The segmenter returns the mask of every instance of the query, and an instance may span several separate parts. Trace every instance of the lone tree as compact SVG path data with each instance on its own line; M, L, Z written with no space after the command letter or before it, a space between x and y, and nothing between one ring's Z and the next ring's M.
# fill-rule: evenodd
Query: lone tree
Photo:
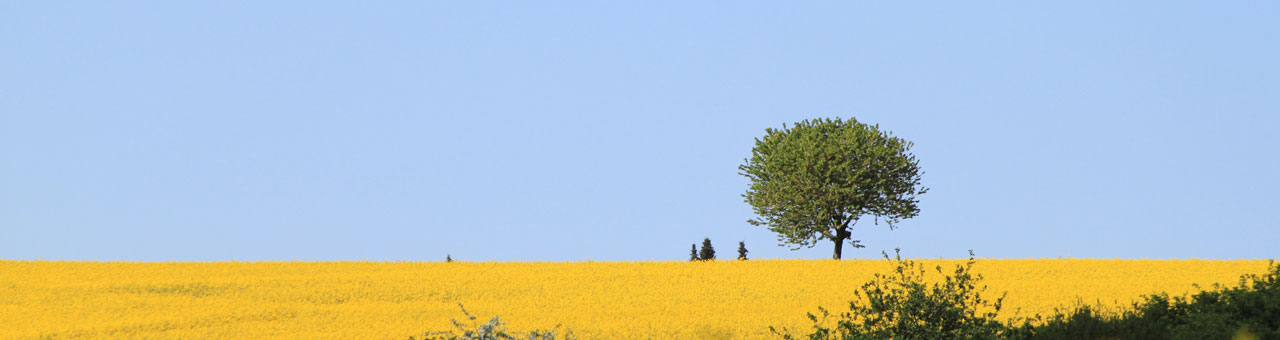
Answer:
M740 241L738 251L738 260L747 260L747 255L748 251L745 247L745 241Z
M711 260L715 260L715 251L713 247L709 238L704 238L701 248L698 253L698 258L704 261Z
M755 139L752 156L739 166L740 174L750 179L750 187L743 196L759 217L747 221L752 225L763 226L779 234L779 242L794 245L793 250L816 245L821 239L834 242L833 259L841 259L843 241L849 240L852 246L862 248L858 240L852 240L850 230L863 216L872 216L876 224L883 220L892 230L899 221L919 215L917 195L928 192L920 183L922 172L910 150L913 144L879 129L879 125L868 125L851 118L847 120L835 119L804 120L788 128L784 122L782 130L767 128L765 137Z

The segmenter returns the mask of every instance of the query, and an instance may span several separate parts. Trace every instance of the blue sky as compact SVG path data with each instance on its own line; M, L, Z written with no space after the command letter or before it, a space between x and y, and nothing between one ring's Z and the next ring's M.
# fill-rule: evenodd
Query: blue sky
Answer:
M773 233L746 223L753 211L741 200L748 182L736 172L763 129L814 117L857 117L914 142L929 192L920 199L921 214L893 230L863 222L852 231L868 248L845 251L846 258L873 258L897 246L911 257L964 257L968 249L993 258L1276 258L1280 232L1277 221L1280 130L1280 5L1274 2L851 3L581 2L546 4L483 2L0 2L0 259L175 261L252 260L442 260L446 254L469 261L684 260L690 245L709 236L723 254L744 240L755 258L826 258L831 244L795 251L778 246Z

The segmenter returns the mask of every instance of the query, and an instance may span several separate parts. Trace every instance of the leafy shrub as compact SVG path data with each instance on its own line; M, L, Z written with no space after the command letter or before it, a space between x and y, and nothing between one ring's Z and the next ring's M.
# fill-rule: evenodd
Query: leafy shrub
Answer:
M969 273L975 261L971 250L969 259L963 266L957 265L953 275L945 275L943 281L925 284L924 276L927 271L922 264L918 266L912 261L903 259L895 248L896 267L889 275L875 274L874 279L864 284L850 303L850 311L841 313L834 328L825 327L826 321L831 315L825 308L819 307L821 319L810 312L807 316L814 324L814 331L804 337L811 340L898 339L996 339L1006 328L994 319L1002 306L1004 295L992 302L983 298L982 293L986 288L976 286L983 276ZM780 331L770 326L771 332L788 340L797 339L786 329ZM942 266L936 266L935 270L942 275ZM882 253L886 260L890 260L887 254Z
M975 288L982 277L969 274L974 261L971 251L969 260L940 282L929 285L923 283L925 269L897 256L897 267L888 275L876 274L873 280L863 285L850 305L850 311L840 314L835 327L827 328L826 321L832 314L820 306L821 317L807 314L814 323L813 332L798 339L785 329L781 332L770 326L773 333L787 339L831 340L870 339L990 339L1067 340L1135 339L1183 340L1226 339L1238 340L1280 339L1280 266L1272 260L1265 275L1249 274L1242 276L1237 287L1225 288L1219 286L1187 297L1170 297L1164 293L1148 295L1128 309L1115 313L1102 313L1087 305L1082 305L1068 311L1014 321L1007 326L995 320L1004 296L992 302L981 298L985 287ZM991 311L979 313L979 308ZM941 274L941 265L935 269Z
M1087 306L1078 307L1067 313L1058 313L1045 318L1037 317L1037 322L1025 321L1021 326L1010 329L1009 336L1020 339L1174 339L1280 339L1280 266L1273 261L1268 266L1269 270L1265 275L1248 274L1242 276L1237 287L1229 288L1218 287L1214 290L1201 292L1188 297L1170 297L1163 293L1146 296L1142 301L1133 303L1133 309L1114 315L1100 315Z
M476 322L477 318L466 311L460 302L459 307L471 323L470 328L454 319L450 320L461 334L457 334L453 331L429 332L424 334L422 340L542 340L576 340L571 331L560 337L557 332L559 325L550 330L535 330L519 337L510 335L497 315L482 325ZM408 340L418 340L411 336Z

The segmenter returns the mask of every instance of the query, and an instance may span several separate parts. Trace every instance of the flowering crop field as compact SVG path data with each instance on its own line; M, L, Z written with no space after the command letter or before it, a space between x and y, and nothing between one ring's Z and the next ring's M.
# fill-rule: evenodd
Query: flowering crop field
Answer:
M449 319L463 319L458 302L483 321L498 314L511 330L547 329L561 323L583 339L770 339L769 325L809 330L805 314L823 306L836 312L846 309L855 290L877 272L887 272L894 264L884 260L754 260L705 262L249 262L177 263L0 261L0 339L406 339L430 330L452 330ZM973 270L985 276L989 297L1008 291L1004 317L1045 313L1080 302L1117 308L1155 291L1181 295L1216 284L1235 285L1242 274L1266 272L1267 260L1220 261L1216 260L979 259ZM917 260L930 268L940 264L946 273L965 260Z

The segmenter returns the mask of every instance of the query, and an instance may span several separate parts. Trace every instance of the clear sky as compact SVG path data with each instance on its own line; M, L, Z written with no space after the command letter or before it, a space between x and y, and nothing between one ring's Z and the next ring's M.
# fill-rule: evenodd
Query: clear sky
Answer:
M1280 258L1280 155L1280 2L1001 2L744 4L723 2L596 2L550 3L466 1L350 2L106 2L0 1L0 259L175 261L250 260L441 260L448 254L467 261L685 260L690 245L710 236L723 257L745 240L753 258L826 258L831 244L795 251L777 245L774 233L745 223L753 214L741 196L748 184L737 169L766 128L815 117L856 117L914 142L929 192L921 197L921 214L893 230L863 222L852 231L868 248L844 251L847 258L873 258L898 246L910 257L964 257L971 248L982 258Z

